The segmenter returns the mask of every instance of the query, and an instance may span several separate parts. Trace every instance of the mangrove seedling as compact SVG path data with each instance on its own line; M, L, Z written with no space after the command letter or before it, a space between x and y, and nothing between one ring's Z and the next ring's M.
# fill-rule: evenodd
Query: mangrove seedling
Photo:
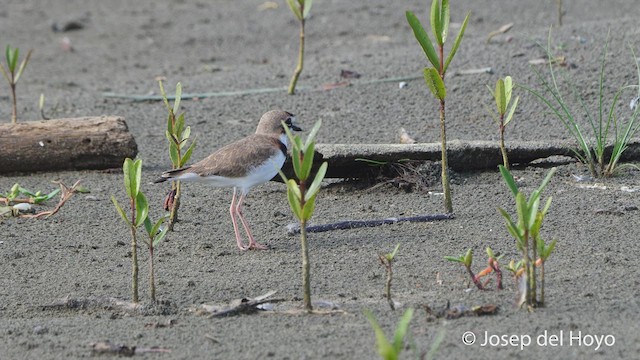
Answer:
M391 287L393 272L392 266L394 261L395 255L397 254L400 244L397 244L393 251L389 253L383 254L379 254L378 256L381 263L385 268L386 272L385 295L390 306L391 310L395 310L395 305L391 295Z
M538 238L536 241L537 247L537 252L539 257L536 263L537 266L539 262L540 272L540 297L538 302L540 306L544 306L545 296L545 263L553 251L556 244L556 240L551 241L547 246L544 241Z
M544 218L550 207L552 198L550 196L540 211L540 197L542 192L557 169L551 169L538 188L531 193L528 199L525 196L519 189L512 175L505 167L500 165L499 169L508 187L511 191L515 198L516 203L517 221L514 221L507 211L501 208L498 209L506 222L506 226L511 235L516 239L516 246L521 253L523 258L522 263L524 270L525 281L524 290L524 301L530 311L540 304L537 297L536 282L537 279L535 262L538 257L538 253L540 237L540 231ZM553 247L549 250L552 251Z
M632 107L632 112L628 117L625 124L617 113L623 107L618 105L624 91L640 87L640 67L632 47L631 51L638 75L638 85L628 85L619 87L613 95L609 109L605 105L605 69L609 40L605 41L599 72L599 78L597 96L597 103L594 109L588 107L585 99L578 91L566 72L561 71L557 72L571 88L571 94L579 105L578 110L574 109L570 103L564 99L553 63L554 56L551 52L551 32L549 32L547 47L540 45L547 52L550 80L546 79L536 67L532 68L544 91L538 91L525 86L519 85L539 99L565 127L578 144L578 149L574 150L575 157L588 168L593 177L609 177L623 169L636 166L629 164L618 164L633 137L640 128L640 107ZM580 119L585 117L588 124L587 131L592 134L586 134ZM612 147L608 146L608 142L612 142Z
M4 65L0 64L0 70L9 84L12 98L12 115L11 119L12 123L17 123L17 109L16 86L27 65L33 50L30 50L27 54L18 67L19 49L17 48L13 49L7 44L5 55L7 68L5 69Z
M181 83L176 84L175 99L172 107L169 102L161 80L158 80L160 91L165 105L168 112L167 123L167 128L165 135L169 144L169 153L172 164L172 169L178 169L183 167L187 163L191 156L196 143L194 139L188 147L187 146L191 131L190 126L185 126L184 112L178 114L180 106L182 91ZM168 229L173 231L174 224L178 221L178 210L180 205L181 191L181 181L171 181L171 188L164 205L165 210L170 211Z
M8 205L20 203L39 204L48 200L52 198L61 191L57 189L47 194L42 193L41 191L33 192L22 187L16 183L12 187L8 193L2 194L0 192L0 201Z
M144 220L144 225L148 238L145 242L149 250L149 284L151 301L156 302L156 295L154 265L154 249L164 238L169 227L161 227L167 217L166 214L154 223L153 223L149 216Z
M490 279L483 284L481 281L482 278L488 275L492 272L496 273L497 290L503 289L502 280L502 273L499 265L499 261L504 255L495 256L491 248L487 247L486 251L488 255L488 266L477 274L474 273L472 269L473 255L473 249L468 249L466 253L457 257L451 256L445 256L446 260L460 263L464 265L472 281L479 290L486 290L486 287Z
M465 31L469 18L470 14L466 15L452 48L445 61L444 54L444 46L448 34L450 18L449 5L449 0L433 0L430 15L431 28L437 44L437 51L434 47L428 35L418 19L412 11L406 11L406 17L418 42L423 50L432 67L426 67L423 72L426 83L428 87L440 103L440 124L442 147L441 165L442 167L442 180L445 208L446 213L452 213L453 209L448 172L448 165L446 141L445 110L445 106L446 90L444 81L446 72L458 48Z
M291 95L295 93L295 88L299 77L303 69L304 57L305 33L305 22L308 17L308 14L311 8L312 0L286 0L289 7L300 23L300 29L299 38L300 40L297 64L288 87L288 94Z
M318 121L312 129L304 143L299 135L293 135L286 124L283 125L292 148L291 151L291 157L295 176L298 180L289 179L279 170L280 175L287 186L287 196L290 207L294 215L300 221L300 232L302 260L303 303L306 311L312 311L310 284L310 267L306 225L308 221L312 216L315 208L316 197L320 189L321 182L326 174L328 164L325 162L320 166L311 183L309 184L315 151L315 137L321 125L321 121Z
M412 319L414 309L410 308L405 311L398 324L393 338L393 342L390 342L386 337L382 329L372 312L368 310L364 310L365 315L369 321L373 328L375 333L378 352L382 360L397 360L404 347L404 343L408 330L409 325Z
M507 153L505 146L505 128L512 119L518 103L519 98L517 96L509 109L513 86L512 77L507 76L503 79L498 79L495 90L492 94L495 100L497 108L497 112L489 112L499 127L500 135L500 145L503 161L503 165L509 170L509 163Z
M136 232L137 228L143 224L148 214L148 205L145 195L140 191L142 159L138 159L134 161L130 158L126 158L123 165L124 183L128 199L129 199L131 214L128 216L112 194L111 199L117 211L128 226L130 230L132 240L131 245L132 269L132 302L137 303L139 299L138 294L138 272L137 241Z

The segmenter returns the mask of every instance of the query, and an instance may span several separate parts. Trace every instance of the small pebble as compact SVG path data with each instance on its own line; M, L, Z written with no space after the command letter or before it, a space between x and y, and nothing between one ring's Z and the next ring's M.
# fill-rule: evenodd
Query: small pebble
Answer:
M399 89L403 89L403 88L407 87L408 84L406 84L408 83L403 81L398 84L399 85Z
M45 334L48 333L48 328L44 326L38 325L39 326L35 326L33 329L34 334L39 335Z

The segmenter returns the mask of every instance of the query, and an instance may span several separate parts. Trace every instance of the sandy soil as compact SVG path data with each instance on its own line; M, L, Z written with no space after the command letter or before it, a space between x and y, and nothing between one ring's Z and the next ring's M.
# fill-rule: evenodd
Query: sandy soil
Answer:
M123 345L171 349L171 353L146 354L149 359L376 359L374 334L362 311L370 308L389 335L405 308L417 309L409 331L420 352L428 350L439 332L446 332L436 358L513 359L640 359L640 314L638 192L623 191L640 187L637 172L601 181L576 182L574 175L586 175L584 167L572 164L561 166L544 196L553 196L553 204L543 229L544 237L558 239L557 250L547 264L547 306L530 313L514 308L515 287L509 278L504 291L476 291L461 266L443 261L443 256L460 254L471 246L477 254L476 270L483 266L486 245L514 260L518 253L495 207L513 208L512 200L497 171L456 174L453 186L456 220L435 223L405 224L310 235L313 300L333 302L344 312L330 315L291 315L267 313L212 319L188 311L199 303L219 304L276 290L284 308L301 306L299 239L286 235L285 226L292 221L282 183L265 184L251 192L245 209L258 239L272 247L270 251L240 252L235 246L227 209L231 191L187 185L179 223L157 251L158 298L170 306L141 315L105 306L62 311L45 307L62 299L129 298L129 236L109 200L111 193L124 200L121 174L89 171L30 174L0 177L0 192L17 182L30 189L53 190L52 179L71 183L80 178L92 193L75 196L57 215L47 220L5 219L0 224L0 359L66 359L91 357L90 344L106 340ZM165 76L168 89L181 80L186 92L197 93L285 87L294 66L297 49L297 26L284 1L277 0L278 9L260 10L261 1L57 1L8 1L0 10L2 42L36 50L18 88L21 119L39 119L37 103L40 92L46 95L48 116L63 117L109 114L124 116L138 143L147 183L169 166L164 135L165 114L162 103L106 98L104 92L141 95L157 93L156 76ZM426 23L427 1L325 1L316 1L307 28L307 62L295 97L283 92L210 98L182 102L198 144L193 159L202 158L223 144L253 132L259 116L268 109L280 108L295 112L306 128L322 118L320 143L395 143L398 129L403 126L420 141L438 141L436 105L420 79L399 90L397 82L366 84L377 79L420 75L426 61L405 20L404 10L414 10ZM485 86L508 74L524 84L536 85L528 61L543 55L534 41L546 42L549 26L556 23L555 1L459 1L452 5L452 33L456 32L467 10L473 15L451 71L491 67L495 73L449 77L448 119L450 139L496 140L498 134L483 106L493 104ZM610 48L607 90L637 81L629 44L640 50L637 4L632 0L565 1L564 25L553 30L555 50L575 66L569 71L580 90L595 102L598 67L609 29ZM442 198L425 191L408 193L389 185L366 191L341 183L322 191L313 221L323 223L347 219L372 219L442 212ZM529 96L521 93L520 109L508 134L508 141L561 139L567 136L562 126ZM423 307L441 308L447 305L498 304L498 315L429 321ZM392 291L401 308L392 312L382 296L384 273L376 254L390 250L400 242ZM531 336L531 346L480 346L489 335ZM535 188L548 170L536 166L515 170L527 192ZM363 75L349 87L321 92L322 84L337 82L343 68ZM156 218L166 187L145 185ZM53 33L50 24L81 19L84 29L66 33ZM565 334L562 346L538 346L536 340L544 334ZM489 32L514 21L514 28L491 44L484 42ZM613 346L589 344L589 336L616 338ZM8 121L11 111L4 86L0 118ZM465 346L461 338L467 330L477 334L477 344ZM141 297L147 302L145 266L141 268ZM67 36L75 51L66 53L59 44ZM583 343L568 338L581 334Z

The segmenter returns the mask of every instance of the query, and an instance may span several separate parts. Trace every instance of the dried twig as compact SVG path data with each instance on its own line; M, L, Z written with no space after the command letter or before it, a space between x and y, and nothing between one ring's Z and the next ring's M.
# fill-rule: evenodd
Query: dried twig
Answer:
M81 181L82 180L77 180L70 188L66 186L63 182L59 181L53 182L59 184L61 191L61 197L59 202L53 210L40 212L35 214L23 214L18 216L25 218L39 218L43 216L50 217L57 213L60 209L69 199L76 191Z

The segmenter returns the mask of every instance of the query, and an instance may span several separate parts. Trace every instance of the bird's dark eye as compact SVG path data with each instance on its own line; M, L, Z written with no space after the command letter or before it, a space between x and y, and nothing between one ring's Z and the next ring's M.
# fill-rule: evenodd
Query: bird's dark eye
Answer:
M291 117L288 117L285 122L286 125L290 126L292 125L292 121Z

